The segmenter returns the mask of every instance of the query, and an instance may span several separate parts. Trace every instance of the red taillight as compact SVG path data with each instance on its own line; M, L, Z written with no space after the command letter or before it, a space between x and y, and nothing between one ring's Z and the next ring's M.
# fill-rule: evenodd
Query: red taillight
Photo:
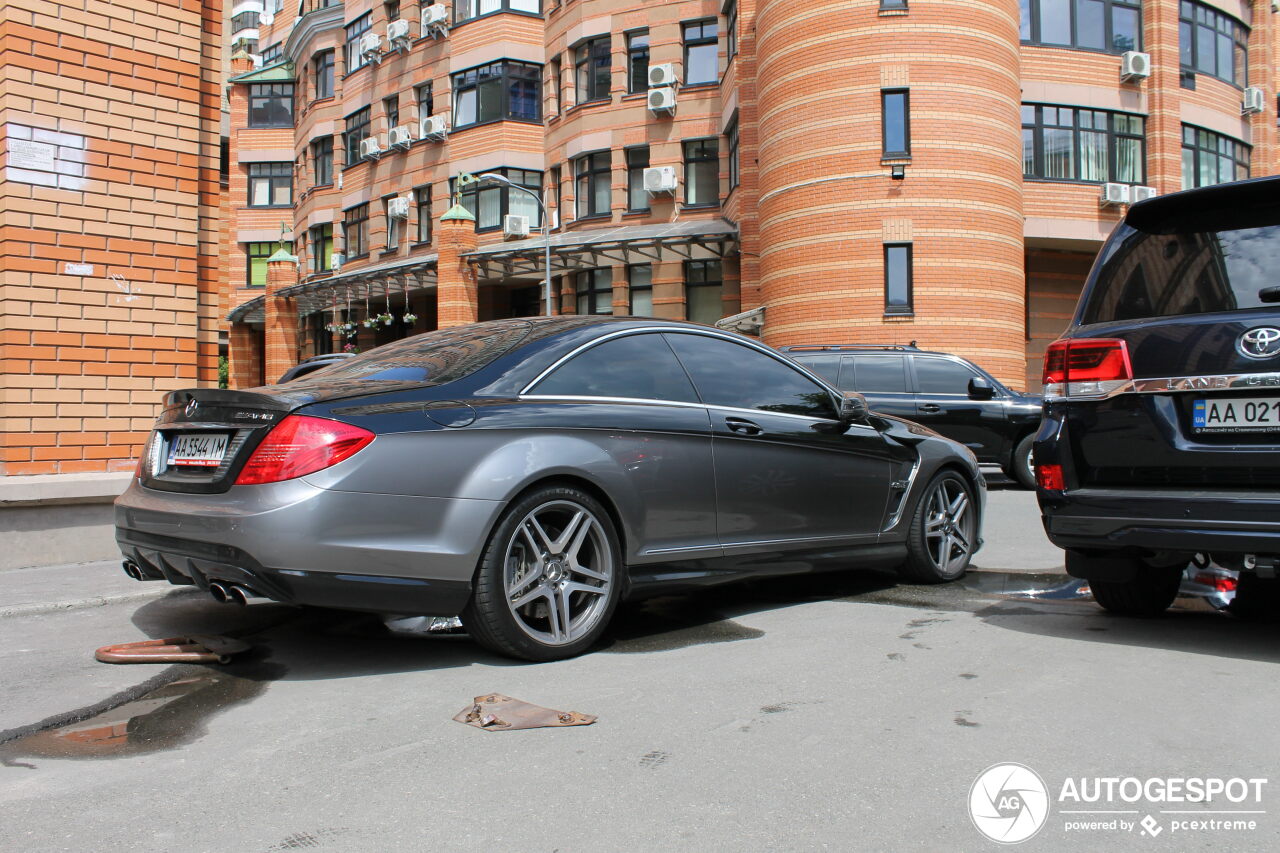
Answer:
M1061 491L1065 490L1065 482L1062 465L1057 464L1036 464L1035 468L1037 487L1044 490Z
M1119 339L1070 339L1055 341L1046 349L1042 379L1046 385L1060 385L1068 383L1125 381L1134 378L1126 342Z
M1233 577L1207 572L1201 572L1196 575L1194 579L1196 583L1208 586L1219 592L1232 592L1236 591L1238 584L1237 579Z
M329 467L349 458L373 441L374 434L365 429L332 420L300 415L290 415L273 428L254 451L237 478L236 485L250 485L270 483L301 477Z

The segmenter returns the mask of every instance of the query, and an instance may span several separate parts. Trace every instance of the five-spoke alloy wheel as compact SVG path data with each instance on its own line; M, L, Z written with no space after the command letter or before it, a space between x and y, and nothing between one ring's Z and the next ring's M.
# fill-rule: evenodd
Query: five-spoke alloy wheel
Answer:
M899 572L906 580L922 583L939 583L957 579L965 573L977 543L978 510L974 504L972 488L957 472L945 471L935 476L924 491L917 505L908 538L908 557Z
M609 516L593 497L569 486L551 486L535 490L515 502L503 515L487 543L477 575L475 593L462 619L475 640L495 651L532 660L549 660L570 657L585 651L599 638L615 609L620 585L620 560L616 534Z

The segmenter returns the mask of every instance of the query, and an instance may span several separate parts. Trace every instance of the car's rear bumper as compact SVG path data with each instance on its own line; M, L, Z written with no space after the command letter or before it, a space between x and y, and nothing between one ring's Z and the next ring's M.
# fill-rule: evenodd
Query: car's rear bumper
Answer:
M116 538L125 556L150 576L206 589L213 581L243 586L267 598L281 602L400 614L456 615L467 602L480 550L500 506L497 502L331 491L297 480L266 486L235 487L222 495L188 495L144 489L135 483L116 501Z
M1042 515L1047 536L1058 547L1085 550L1127 550L1152 552L1169 551L1280 554L1280 493L1209 491L1160 491L1129 489L1079 489L1060 494L1040 492Z

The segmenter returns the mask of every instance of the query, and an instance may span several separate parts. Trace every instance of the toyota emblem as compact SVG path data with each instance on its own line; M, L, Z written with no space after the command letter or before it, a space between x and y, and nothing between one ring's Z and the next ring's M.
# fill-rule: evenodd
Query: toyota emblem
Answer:
M1280 329L1273 327L1257 327L1247 331L1240 336L1237 342L1237 349L1244 356L1255 359L1261 359L1270 358L1280 353Z
M192 397L187 404L184 410L186 416L189 417L193 416L197 410L199 405L196 399ZM1280 337L1280 332L1277 332L1277 336Z

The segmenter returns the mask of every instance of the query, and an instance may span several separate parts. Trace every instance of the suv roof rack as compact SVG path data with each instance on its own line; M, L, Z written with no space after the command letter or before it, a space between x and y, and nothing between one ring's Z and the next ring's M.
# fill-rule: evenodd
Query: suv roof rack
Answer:
M920 351L914 340L907 345L876 345L872 344L862 345L810 345L806 344L784 346L777 348L782 352L817 351L842 351L865 350L896 351Z

